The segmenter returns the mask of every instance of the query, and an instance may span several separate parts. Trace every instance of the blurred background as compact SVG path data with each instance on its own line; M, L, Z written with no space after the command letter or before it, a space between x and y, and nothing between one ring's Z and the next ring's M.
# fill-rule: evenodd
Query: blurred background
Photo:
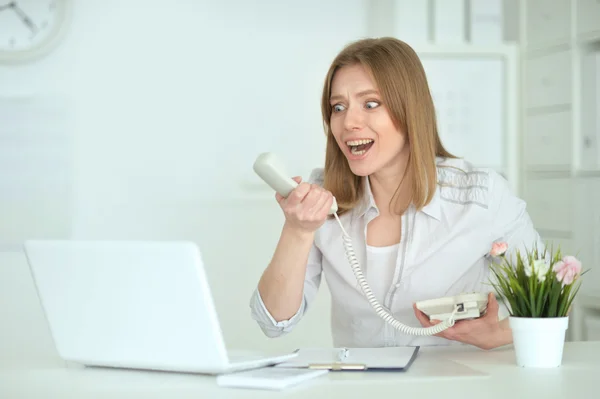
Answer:
M527 201L530 214L544 239L560 243L565 251L579 254L588 273L572 317L569 340L600 339L600 143L600 3L595 0L265 0L261 1L117 0L1 0L0 5L0 326L0 355L24 358L56 355L21 248L24 239L35 238L193 240L200 246L227 344L231 347L272 351L331 345L328 290L324 280L316 302L293 333L274 340L266 338L250 318L249 299L275 247L284 219L271 190L253 174L252 163L259 153L272 150L285 160L289 174L307 177L311 169L323 166L325 141L319 107L322 84L329 64L347 42L366 37L395 36L413 46L423 61L434 96L442 138L451 152L481 166L495 168L508 179L515 192Z

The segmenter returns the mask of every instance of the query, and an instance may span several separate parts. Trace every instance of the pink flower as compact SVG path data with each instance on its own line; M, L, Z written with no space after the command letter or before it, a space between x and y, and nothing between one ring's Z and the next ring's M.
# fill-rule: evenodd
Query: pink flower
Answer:
M507 250L508 246L509 245L505 242L497 242L493 243L492 248L490 252L491 257L496 257L504 255Z
M563 286L572 284L574 280L578 278L581 273L582 269L581 263L578 259L573 256L566 256L560 261L559 261L554 265L553 270L556 274L557 280L563 283Z

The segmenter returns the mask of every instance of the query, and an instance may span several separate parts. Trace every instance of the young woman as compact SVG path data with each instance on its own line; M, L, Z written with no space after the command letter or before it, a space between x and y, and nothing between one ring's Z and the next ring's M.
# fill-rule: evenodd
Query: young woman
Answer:
M251 300L252 315L267 336L274 337L290 332L310 307L324 274L331 293L331 326L335 346L368 347L411 345L440 345L459 342L487 349L511 343L512 338L507 319L499 320L497 301L491 292L488 254L494 242L507 241L511 250L529 248L542 243L526 211L526 203L512 194L505 179L494 171L475 167L445 150L438 134L434 106L423 67L416 53L404 42L391 38L361 40L350 44L335 58L326 76L322 98L322 112L327 138L325 168L313 170L308 182L295 178L300 184L287 198L275 196L285 215L285 223L272 259L262 276ZM405 335L388 324L375 313L357 283L345 253L339 223L328 215L333 196L337 199L339 219L351 237L358 260L376 298L399 320L408 326L425 327L434 324L413 305L417 301L470 292L490 293L487 313L479 319L458 321L454 326L433 337Z

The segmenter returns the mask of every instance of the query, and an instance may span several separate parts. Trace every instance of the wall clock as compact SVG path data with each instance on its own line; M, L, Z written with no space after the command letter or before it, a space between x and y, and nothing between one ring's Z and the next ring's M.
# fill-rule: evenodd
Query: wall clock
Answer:
M0 63L11 63L31 61L49 53L57 44L63 35L66 26L68 13L72 0L0 0Z

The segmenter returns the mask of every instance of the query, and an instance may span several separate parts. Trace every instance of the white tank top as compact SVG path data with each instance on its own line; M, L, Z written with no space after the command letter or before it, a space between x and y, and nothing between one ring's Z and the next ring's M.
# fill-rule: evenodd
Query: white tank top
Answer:
M368 259L366 271L367 282L368 282L374 295L380 303L383 303L385 297L392 283L398 254L399 244L382 247L374 247L367 245L367 259Z

